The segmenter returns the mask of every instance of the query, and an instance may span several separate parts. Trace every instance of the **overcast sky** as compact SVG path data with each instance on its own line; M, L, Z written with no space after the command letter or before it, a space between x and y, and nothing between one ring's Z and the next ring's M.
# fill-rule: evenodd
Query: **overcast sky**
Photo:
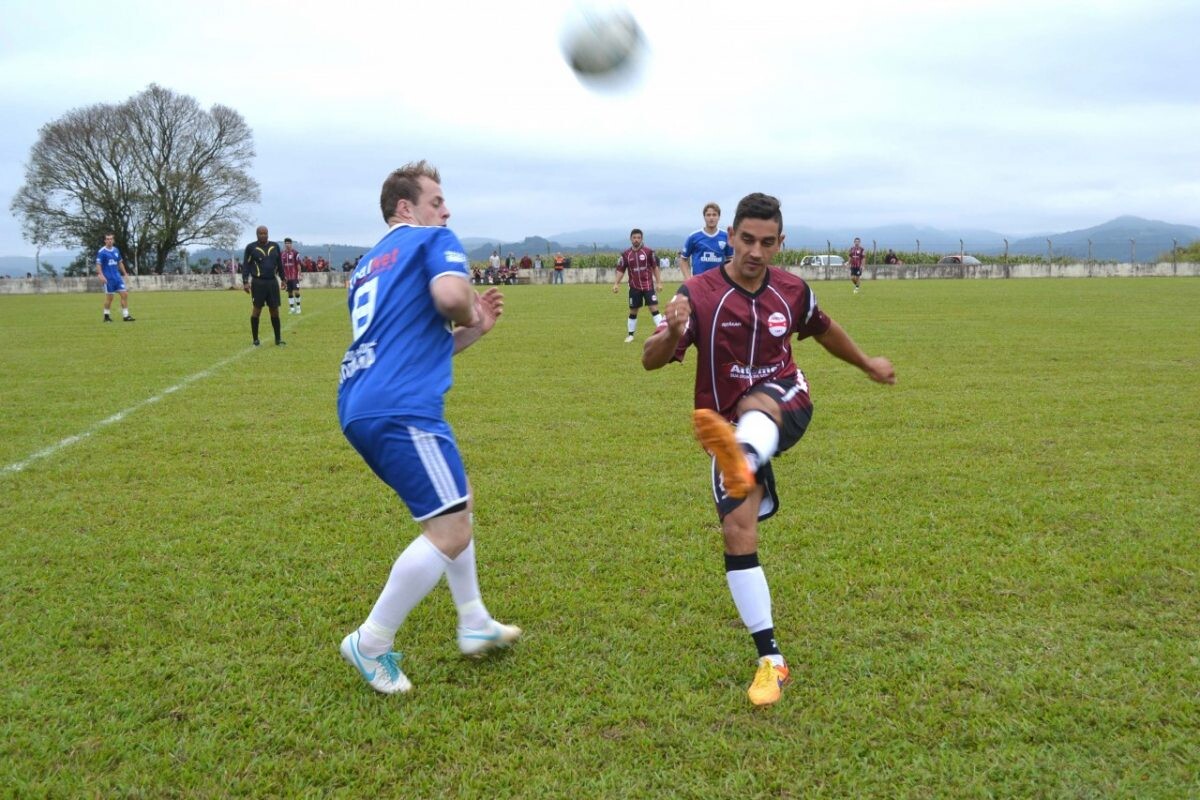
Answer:
M241 112L254 132L262 200L250 213L273 233L309 243L372 244L385 231L378 209L379 184L390 169L423 156L438 165L457 234L511 240L593 227L680 227L700 224L703 203L716 199L725 209L724 225L741 195L760 190L782 198L786 224L839 227L913 223L946 229L985 228L1015 235L1088 227L1122 214L1200 225L1200 5L1196 0L839 0L835 2L631 2L652 49L639 83L624 92L599 94L580 85L559 55L558 36L569 2L423 2L224 0L164 2L17 0L7 3L0 26L0 198L0 255L33 255L9 209L40 127L75 107L123 101L153 83Z

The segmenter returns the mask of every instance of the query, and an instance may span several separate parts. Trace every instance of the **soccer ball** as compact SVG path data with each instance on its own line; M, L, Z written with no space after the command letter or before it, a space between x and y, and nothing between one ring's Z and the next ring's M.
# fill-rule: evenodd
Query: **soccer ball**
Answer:
M596 7L577 8L564 25L561 43L565 59L577 76L584 81L613 81L627 77L635 71L645 48L645 41L641 28L628 10L617 7Z

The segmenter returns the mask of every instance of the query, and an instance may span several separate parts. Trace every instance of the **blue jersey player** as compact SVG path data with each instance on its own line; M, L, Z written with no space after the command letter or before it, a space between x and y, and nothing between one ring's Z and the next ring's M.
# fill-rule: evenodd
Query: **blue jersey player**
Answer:
M692 276L720 266L732 258L733 252L728 240L727 232L718 229L721 212L717 203L711 201L703 208L704 228L689 235L679 255L678 262L685 281Z
M375 691L388 694L409 691L411 683L398 666L399 654L392 650L395 636L410 611L433 589L444 572L458 613L457 643L463 655L478 656L516 641L522 630L493 620L480 598L472 531L472 495L454 435L444 416L444 396L452 384L451 358L490 331L503 311L503 295L495 287L480 295L471 287L467 258L459 239L445 226L449 216L437 170L422 160L391 172L381 190L381 211L390 231L361 260L348 285L352 341L341 365L337 410L344 434L374 472L399 495L422 530L396 560L381 594L363 624L344 638L339 651Z
M114 294L119 294L124 322L135 322L128 309L128 293L125 281L127 274L120 251L114 244L114 233L106 233L104 237L104 246L98 250L96 258L97 277L105 283L105 299L103 309L103 322L112 323L110 311Z

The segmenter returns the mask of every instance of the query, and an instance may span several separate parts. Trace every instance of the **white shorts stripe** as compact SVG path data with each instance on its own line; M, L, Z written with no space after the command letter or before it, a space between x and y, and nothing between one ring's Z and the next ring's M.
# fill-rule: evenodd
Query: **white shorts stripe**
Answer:
M415 449L441 502L450 503L457 499L458 493L451 471L440 449L435 435L409 425L408 431L413 440Z

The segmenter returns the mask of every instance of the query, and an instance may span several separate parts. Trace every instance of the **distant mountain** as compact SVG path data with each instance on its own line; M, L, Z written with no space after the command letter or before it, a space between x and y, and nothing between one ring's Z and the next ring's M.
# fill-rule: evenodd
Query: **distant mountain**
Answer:
M1163 254L1170 253L1174 239L1181 248L1200 239L1200 227L1169 223L1132 216L1121 216L1095 227L1032 238L1024 238L1010 243L1010 253L1037 255L1046 254L1048 247L1046 239L1050 239L1054 256L1071 256L1082 259L1087 258L1091 239L1091 255L1094 260L1128 262L1133 258L1140 262L1153 261Z

